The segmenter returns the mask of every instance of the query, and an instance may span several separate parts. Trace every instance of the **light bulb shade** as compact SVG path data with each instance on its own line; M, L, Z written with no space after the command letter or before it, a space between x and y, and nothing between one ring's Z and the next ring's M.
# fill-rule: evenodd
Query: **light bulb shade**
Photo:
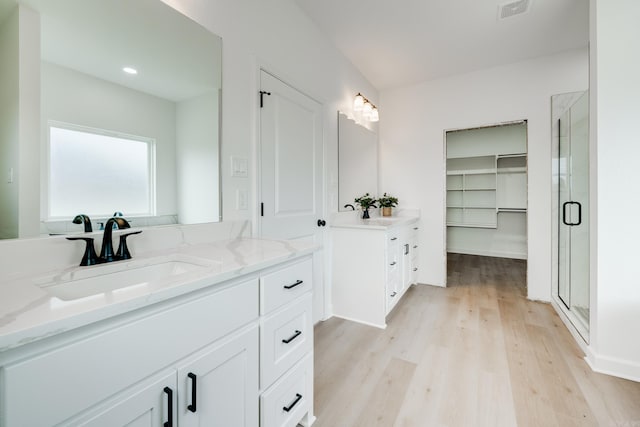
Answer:
M353 107L354 111L361 111L363 108L365 101L364 102L364 97L359 93L358 93L355 98L354 101L354 105Z
M379 120L379 116L378 109L374 107L370 115L369 120L372 122L378 122Z
M372 112L373 108L372 104L368 102L365 102L362 111L363 116L368 119L370 116Z

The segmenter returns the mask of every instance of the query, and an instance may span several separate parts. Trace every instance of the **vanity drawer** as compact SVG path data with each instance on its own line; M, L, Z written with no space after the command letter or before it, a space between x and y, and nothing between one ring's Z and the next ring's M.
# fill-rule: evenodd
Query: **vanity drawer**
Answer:
M143 317L132 318L129 322L41 355L5 366L0 372L3 389L12 391L2 397L0 412L4 418L0 423L9 426L34 426L55 425L148 377L159 370L188 355L205 344L211 343L250 322L258 318L258 279L251 279L183 302Z
M290 368L307 353L313 348L312 299L311 294L307 294L300 300L276 312L261 320L260 359L261 366L260 373L260 384L263 389L267 387Z
M260 399L260 427L295 427L304 416L312 408L313 390L313 353L310 353L284 376L265 392Z
M260 278L260 293L261 297L260 310L260 314L264 315L274 310L299 297L305 293L312 290L312 261L310 258L303 261L288 266L280 270L265 275Z

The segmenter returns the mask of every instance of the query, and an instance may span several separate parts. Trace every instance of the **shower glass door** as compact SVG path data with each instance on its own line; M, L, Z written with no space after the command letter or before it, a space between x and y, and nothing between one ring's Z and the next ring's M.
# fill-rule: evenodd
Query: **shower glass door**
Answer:
M588 94L584 92L557 120L557 156L554 171L557 175L554 180L557 184L558 232L558 285L557 294L571 320L584 339L588 341L589 319L589 255L589 187Z

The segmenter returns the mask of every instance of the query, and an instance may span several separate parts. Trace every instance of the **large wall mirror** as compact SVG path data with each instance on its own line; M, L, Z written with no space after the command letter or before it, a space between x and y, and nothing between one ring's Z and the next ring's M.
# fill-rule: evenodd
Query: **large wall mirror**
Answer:
M75 214L84 213L99 220L120 211L135 226L213 222L221 220L219 156L220 150L221 82L221 38L159 0L22 0L18 2L39 14L40 42L40 191L39 204L41 232L73 230L71 220ZM0 25L11 26L12 19L8 4L17 9L18 0L1 0L0 12L6 15ZM10 141L0 141L4 151ZM4 194L2 202L10 202Z
M354 199L368 192L375 197L378 191L378 153L377 134L350 119L345 114L338 112L338 137L339 183L338 193L339 205L339 211L351 210L345 205L354 204Z

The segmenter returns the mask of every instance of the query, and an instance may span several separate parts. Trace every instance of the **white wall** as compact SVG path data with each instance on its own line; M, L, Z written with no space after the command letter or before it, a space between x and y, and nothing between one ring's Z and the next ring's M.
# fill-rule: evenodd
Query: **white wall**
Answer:
M47 165L48 121L53 120L73 124L151 138L156 140L157 215L173 215L177 214L176 189L175 141L176 137L176 103L127 88L74 70L46 62L42 62L41 78L42 84L42 120L41 124L42 152L42 165ZM43 168L41 202L43 219L47 219L47 170ZM121 209L114 205L114 211Z
M219 94L217 90L198 97L177 103L176 116L176 164L178 208L178 222L182 224L190 224L208 222L216 222L220 220L219 155Z
M597 158L592 161L592 171L597 169L597 181L592 179L592 246L597 248L592 254L592 308L589 362L595 370L611 373L640 381L640 276L638 272L638 243L640 239L640 229L636 226L640 209L640 192L634 190L640 180L638 165L640 150L638 131L640 88L638 81L640 74L640 28L637 19L640 14L640 3L632 0L591 0L591 112L591 141Z
M39 195L40 181L40 134L39 130L40 116L40 18L37 13L25 6L19 4L19 52L18 56L19 78L19 110L18 114L19 144L17 182L18 186L19 237L31 237L39 235L39 215L40 199Z
M0 239L13 238L18 237L18 187L16 181L9 183L7 178L12 168L17 176L18 169L18 99L19 95L18 88L18 11L17 6L15 10L5 21L0 23Z
M528 119L528 176L529 180L528 223L528 296L532 299L549 301L551 294L551 154L550 97L554 94L587 89L588 85L588 56L586 48L560 54L431 81L409 87L385 91L381 94L380 123L381 165L381 189L399 196L401 206L421 208L422 214L420 265L419 282L443 286L446 280L444 131L524 119Z
M209 1L187 0L163 0L220 36L223 44L222 111L222 154L223 220L256 219L256 157L259 67L263 66L267 70L323 104L327 203L328 212L337 211L337 111L351 112L353 99L357 92L361 92L377 106L378 93L342 55L291 0L213 0ZM250 159L249 178L230 177L230 156ZM236 210L236 189L249 191L249 210Z

